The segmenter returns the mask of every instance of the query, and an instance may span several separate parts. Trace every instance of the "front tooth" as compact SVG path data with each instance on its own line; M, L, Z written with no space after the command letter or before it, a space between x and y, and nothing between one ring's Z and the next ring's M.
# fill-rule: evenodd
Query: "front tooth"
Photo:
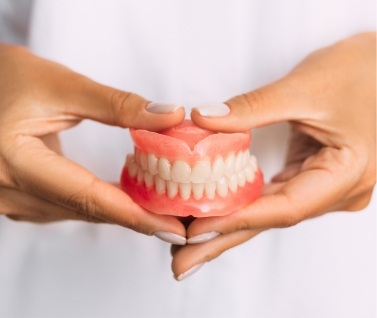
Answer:
M234 171L235 157L234 153L232 153L226 158L225 163L225 175L229 177L233 174Z
M178 191L178 183L170 180L166 182L167 194L170 199L172 199L177 195Z
M216 190L218 195L224 197L226 197L228 193L228 179L225 177L224 177L217 181L216 186Z
M252 182L254 180L255 174L254 168L250 165L246 167L244 171L245 171L245 175L246 179L248 182Z
M192 188L193 196L196 200L198 200L202 199L204 191L204 183L194 183L196 184L192 184Z
M137 182L140 183L144 180L144 173L142 169L138 169L137 176Z
M242 168L246 168L247 167L249 163L250 153L248 149L244 151L243 154L242 164Z
M196 163L192 169L191 174L191 182L196 183L204 183L208 181L209 181L211 174L211 167L209 162L207 161L200 161Z
M128 169L129 176L133 178L134 177L137 175L139 168L138 164L135 162L133 161L132 160Z
M212 180L215 181L219 180L220 178L224 176L225 164L223 159L220 155L214 162L212 168Z
M181 160L176 160L173 164L171 171L171 179L176 182L183 183L188 183L190 182L191 168L187 163Z
M188 200L190 198L191 192L191 183L179 183L179 191L180 195L183 200Z
M171 178L171 166L169 161L165 158L160 158L158 161L158 172L160 177L165 180L170 180Z
M164 180L157 175L155 177L155 185L156 193L161 194L165 192L165 188L166 184L165 185L165 180Z
M144 181L147 188L149 188L153 187L154 183L154 178L147 170L144 175Z
M205 194L208 199L213 200L215 198L216 186L216 182L212 181L205 183Z
M237 177L236 173L233 173L229 179L229 188L232 192L236 192L237 191L238 183Z
M245 185L246 181L245 173L242 171L241 171L237 173L238 183L239 186L243 187Z
M141 153L140 156L140 165L143 171L149 170L148 169L148 165L147 154L143 153Z
M154 154L150 153L148 153L147 157L148 165L148 169L150 174L152 175L156 175L158 173L158 169L157 165L158 159Z
M238 172L240 171L242 167L243 154L242 150L241 152L240 150L236 156L235 161L235 171Z

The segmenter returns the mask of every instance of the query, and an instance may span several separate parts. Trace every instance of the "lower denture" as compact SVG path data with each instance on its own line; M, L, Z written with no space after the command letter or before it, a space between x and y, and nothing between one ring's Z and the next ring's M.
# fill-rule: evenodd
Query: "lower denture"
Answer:
M135 151L133 155L128 155L121 179L121 186L139 205L154 213L180 216L184 217L189 216L200 217L225 215L233 212L249 204L261 195L263 187L263 176L257 165L256 157L250 155L248 148L251 137L249 132L241 133L217 133L202 129L196 126L190 121L186 120L179 125L158 133L142 130L131 129L131 135L135 144Z

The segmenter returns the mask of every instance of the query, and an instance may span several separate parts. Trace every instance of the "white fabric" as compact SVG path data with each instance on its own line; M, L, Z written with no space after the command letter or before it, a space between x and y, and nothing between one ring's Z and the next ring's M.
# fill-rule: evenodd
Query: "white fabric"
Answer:
M363 213L335 213L299 224L293 228L267 231L249 242L226 253L185 281L178 283L171 278L169 245L154 238L150 238L116 226L87 224L76 222L46 225L16 223L0 217L0 317L77 317L202 318L224 317L291 318L376 317L376 275L375 212L376 198ZM229 0L163 0L113 1L95 0L34 0L29 31L25 38L33 51L42 56L59 62L102 83L140 94L152 100L178 102L190 107L206 102L218 102L277 79L312 51L360 31L375 29L375 2L367 0L285 0L281 1ZM62 135L67 156L81 163L105 180L117 180L126 154L133 149L127 131L87 121ZM283 162L287 128L283 123L277 126L255 130L252 148L268 178L280 169ZM24 11L28 2L0 0L1 40L21 42L20 30L2 18L14 14L14 19L25 19Z

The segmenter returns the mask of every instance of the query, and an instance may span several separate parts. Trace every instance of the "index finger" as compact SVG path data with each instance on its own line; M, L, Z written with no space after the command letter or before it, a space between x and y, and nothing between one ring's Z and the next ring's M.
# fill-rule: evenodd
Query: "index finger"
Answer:
M99 179L89 171L74 162L58 155L46 147L40 139L29 136L18 136L12 144L12 148L8 153L8 170L13 171L10 180L10 186L22 190L63 206L91 216L124 226L145 234L150 235L157 231L165 231L185 237L185 229L181 222L174 217L160 216L147 212L136 204L120 189Z

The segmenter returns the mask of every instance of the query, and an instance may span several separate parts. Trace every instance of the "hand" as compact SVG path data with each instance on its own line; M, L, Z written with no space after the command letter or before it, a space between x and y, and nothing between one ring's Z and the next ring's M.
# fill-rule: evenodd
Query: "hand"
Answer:
M291 123L292 133L285 167L266 187L264 195L249 206L228 216L197 219L187 228L188 243L194 243L200 238L215 238L202 244L190 245L174 250L173 271L180 280L199 267L197 265L212 260L226 250L244 242L266 229L292 226L304 220L318 216L330 211L356 211L368 206L376 179L376 142L375 138L376 124L376 91L375 72L376 42L374 32L355 36L312 54L290 72L287 76L272 84L252 92L232 98L226 103L230 109L230 114L222 117L211 117L209 108L201 115L201 109L197 109L192 112L192 119L200 126L214 130L229 132L244 130L285 121Z
M121 91L99 84L60 65L37 57L22 47L10 46L0 43L0 214L4 214L14 220L41 222L61 220L81 220L93 222L105 222L118 224L149 235L157 231L167 232L182 241L181 236L185 237L185 228L176 218L160 216L147 212L134 203L125 193L115 186L100 180L83 167L63 157L59 146L58 133L80 123L84 119L96 120L105 124L123 127L136 127L151 130L159 130L179 123L184 117L184 108L172 109L170 113L161 113L161 109L147 109L148 101L137 95Z

